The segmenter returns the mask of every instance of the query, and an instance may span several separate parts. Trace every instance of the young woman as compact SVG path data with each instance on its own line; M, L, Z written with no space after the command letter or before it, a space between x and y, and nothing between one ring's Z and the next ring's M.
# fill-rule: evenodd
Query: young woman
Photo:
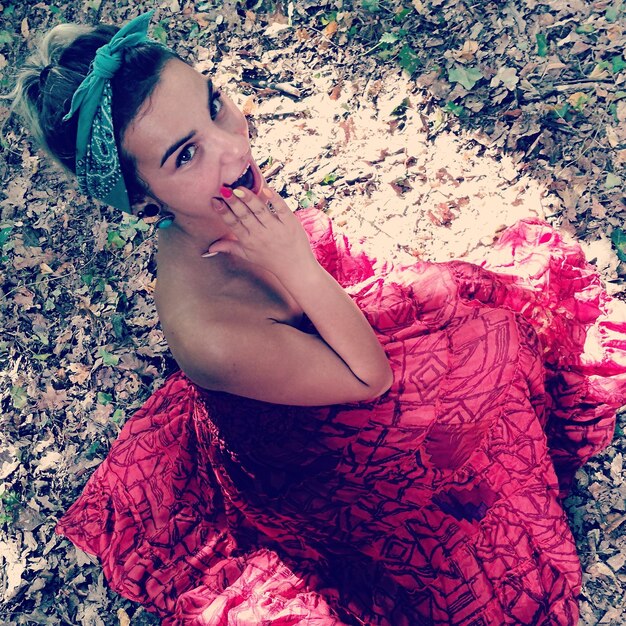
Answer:
M156 304L169 346L181 369L129 421L78 500L59 523L58 531L100 559L111 587L159 614L167 624L544 624L577 624L580 565L559 499L577 467L611 440L616 408L626 402L626 314L606 294L578 248L540 221L525 221L502 235L500 273L460 262L374 270L374 262L334 235L328 219L312 210L293 214L283 199L266 185L250 151L246 121L226 95L169 50L146 37L150 13L121 28L63 26L52 30L17 82L15 102L48 152L77 176L82 190L123 210L159 217Z

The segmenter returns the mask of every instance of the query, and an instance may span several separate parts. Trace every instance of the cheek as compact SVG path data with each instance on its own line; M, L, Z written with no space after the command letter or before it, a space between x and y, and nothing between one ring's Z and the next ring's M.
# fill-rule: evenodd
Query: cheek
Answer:
M249 137L250 136L247 118L246 118L242 115L243 120L242 123L242 134L247 137Z
M233 116L233 121L232 128L235 133L244 137L248 138L248 124L247 120L243 114L237 110L235 116Z
M229 97L227 103L229 117L231 121L230 126L232 131L244 136L248 137L248 124L247 119L242 112Z

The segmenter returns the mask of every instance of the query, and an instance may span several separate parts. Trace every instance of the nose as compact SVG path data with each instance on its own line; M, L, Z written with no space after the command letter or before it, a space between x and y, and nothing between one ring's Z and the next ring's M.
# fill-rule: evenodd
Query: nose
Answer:
M247 155L250 150L249 142L247 132L216 128L212 139L213 149L219 156L219 160L224 164L235 162L240 160Z

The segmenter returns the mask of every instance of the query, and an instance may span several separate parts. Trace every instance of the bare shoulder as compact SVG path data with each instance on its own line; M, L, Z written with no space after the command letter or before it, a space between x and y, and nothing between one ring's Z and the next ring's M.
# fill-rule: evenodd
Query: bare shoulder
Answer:
M344 360L318 334L301 331L302 310L293 305L295 301L270 277L260 272L246 271L230 275L229 280L206 283L203 277L177 274L174 279L157 286L156 301L162 326L172 354L185 374L201 387L274 403L313 406L359 401L375 397L388 388L391 382L385 371L384 379L366 382L353 373Z
M198 272L164 272L163 280L159 276L155 297L160 321L169 347L180 368L194 381L206 388L223 390L228 389L232 378L240 376L243 359L253 368L262 361L267 344L268 328L276 324L297 325L303 314L270 276L230 267L229 271L218 274L217 279Z
M243 325L253 329L255 322L254 315L245 304L226 294L216 292L210 296L197 286L180 284L175 286L169 285L157 292L156 297L158 313L162 328L172 354L183 371L191 377L201 369L203 386L210 388L219 388L218 373L223 370L223 362L237 335L237 329Z

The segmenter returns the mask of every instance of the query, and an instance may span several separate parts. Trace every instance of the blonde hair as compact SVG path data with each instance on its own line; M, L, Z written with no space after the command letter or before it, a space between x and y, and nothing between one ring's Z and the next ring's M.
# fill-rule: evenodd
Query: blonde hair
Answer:
M61 112L66 109L66 101L50 102L58 93L64 101L75 81L68 81L66 73L60 66L59 62L62 55L69 46L75 42L77 38L92 31L93 27L76 24L61 24L50 30L39 42L35 50L27 59L17 76L15 85L11 92L1 97L12 100L11 112L17 113L23 120L35 140L51 154L63 167L68 167L66 160L59 157L53 147L48 144L49 126L57 126ZM56 88L62 82L67 82L66 88L52 90L47 84L52 74L53 82ZM44 111L49 111L53 115L45 115Z

